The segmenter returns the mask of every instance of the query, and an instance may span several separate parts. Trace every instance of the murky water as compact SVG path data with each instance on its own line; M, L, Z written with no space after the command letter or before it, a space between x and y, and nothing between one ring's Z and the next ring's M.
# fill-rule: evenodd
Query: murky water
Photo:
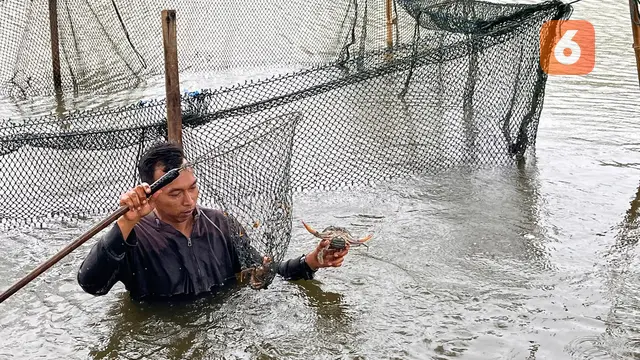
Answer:
M316 242L299 226L301 218L319 228L331 224L349 226L356 234L375 233L369 249L354 249L342 268L319 271L316 281L293 283L277 279L268 290L239 289L216 299L203 299L191 304L141 305L129 301L120 284L106 297L93 297L82 292L75 280L77 268L95 240L87 243L0 306L0 359L66 358L71 359L296 358L535 359L615 359L640 358L640 285L638 249L638 222L630 209L640 201L640 149L639 90L632 44L628 5L624 2L586 0L575 5L574 19L587 19L594 24L597 36L597 60L594 72L584 77L549 77L534 160L522 167L464 173L454 172L402 181L357 192L327 192L295 196L294 231L289 257L309 251ZM13 230L0 235L0 290L7 287L92 225L87 222L51 230Z

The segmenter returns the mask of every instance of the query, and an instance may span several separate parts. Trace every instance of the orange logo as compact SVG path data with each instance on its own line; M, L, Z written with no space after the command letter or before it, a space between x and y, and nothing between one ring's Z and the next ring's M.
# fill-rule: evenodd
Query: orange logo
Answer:
M594 69L595 63L595 30L592 24L585 20L570 20L562 21L555 20L546 22L543 26L540 33L541 59L541 63L543 71L550 75L585 75L589 73Z

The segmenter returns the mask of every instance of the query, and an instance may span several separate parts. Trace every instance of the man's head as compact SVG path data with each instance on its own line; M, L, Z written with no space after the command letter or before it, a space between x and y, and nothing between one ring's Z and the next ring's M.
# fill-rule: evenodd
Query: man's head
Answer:
M180 176L164 187L156 199L156 210L162 219L172 223L178 223L183 222L189 219L196 205L198 196L198 189L192 169L188 168L181 172ZM186 160L181 147L173 143L163 142L154 145L145 152L140 160L138 167L141 181L150 184L154 182L171 169L181 167Z

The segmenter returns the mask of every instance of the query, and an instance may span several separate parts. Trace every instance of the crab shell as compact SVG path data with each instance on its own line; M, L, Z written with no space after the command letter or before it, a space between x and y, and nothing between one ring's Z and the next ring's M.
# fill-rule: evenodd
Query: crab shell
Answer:
M330 239L329 249L343 249L347 247L347 243L352 246L367 245L364 243L371 239L372 235L369 235L357 240L354 239L350 232L346 229L341 227L331 226L327 227L321 232L316 231L310 226L303 222L303 224L308 231L315 236L322 239Z
M326 228L319 234L321 238L328 238L332 240L330 240L329 249L337 249L341 250L347 247L347 243L357 243L349 231L343 228L331 226Z
M341 250L346 248L347 244L347 242L343 237L339 236L332 237L329 245L329 249L336 249Z

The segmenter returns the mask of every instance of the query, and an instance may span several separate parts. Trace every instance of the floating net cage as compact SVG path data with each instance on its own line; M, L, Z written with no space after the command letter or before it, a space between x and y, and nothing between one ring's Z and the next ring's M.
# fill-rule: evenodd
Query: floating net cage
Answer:
M291 229L291 197L295 191L340 189L458 167L476 167L512 164L534 149L547 76L541 69L541 37L544 22L569 19L571 7L556 0L535 4L499 4L479 1L357 0L276 2L268 0L135 2L96 0L66 0L56 2L63 91L67 94L108 94L140 86L164 72L160 10L176 9L179 73L194 74L252 68L296 70L231 86L188 93L182 95L183 143L187 158L211 158L196 167L204 205L225 209L243 226L256 249L280 262L288 245ZM166 102L162 99L40 117L0 120L0 218L4 223L42 219L60 214L73 217L100 215L116 210L119 195L139 182L136 165L141 154L153 143L167 139ZM30 2L9 0L0 3L0 93L9 98L26 99L54 94L51 70L51 43L48 1L36 0Z

